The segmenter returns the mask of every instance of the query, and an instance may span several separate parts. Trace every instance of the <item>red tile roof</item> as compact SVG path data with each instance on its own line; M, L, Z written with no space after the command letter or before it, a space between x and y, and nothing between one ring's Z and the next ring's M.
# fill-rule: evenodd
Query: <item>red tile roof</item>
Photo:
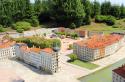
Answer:
M125 78L125 65L123 65L123 66L113 70L113 71L122 77Z
M7 48L15 44L17 42L13 41L5 40L1 42L0 43L0 48Z
M116 35L97 35L93 36L89 39L82 41L76 42L76 44L78 44L80 46L87 46L89 48L95 48L93 49L98 48L100 48L105 47L114 43L118 41L122 38L122 35L118 35L114 34Z
M41 49L39 48L35 48L31 47L33 48L28 48L28 46L22 46L21 49L25 51L29 52L33 51L32 52L40 53L40 51L43 51L48 53L52 53L54 51L50 48Z
M53 51L53 49L51 48L46 48L44 49L41 50L48 53L52 53Z

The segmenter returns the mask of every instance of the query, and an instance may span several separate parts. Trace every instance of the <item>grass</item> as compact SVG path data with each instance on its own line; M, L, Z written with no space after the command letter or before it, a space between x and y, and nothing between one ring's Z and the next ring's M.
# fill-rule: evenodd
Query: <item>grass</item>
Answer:
M118 61L117 63L113 64L112 65L105 68L101 70L95 72L84 77L79 78L80 82L112 82L112 70L117 68L123 65L125 61L125 59Z
M109 26L103 23L98 23L92 22L91 25L82 26L79 28L77 29L81 29L91 31L98 31L96 32L101 31L102 31L106 34L108 34L112 32L118 32L116 31L120 32L123 31L121 32L125 32L125 20L124 22L125 19L120 19L122 20L117 20L115 25L119 26L117 27L119 28L113 28L113 26Z
M77 65L81 67L86 68L90 70L92 70L100 66L97 65L89 62L85 62L80 60L76 60L73 62L69 62L72 64Z

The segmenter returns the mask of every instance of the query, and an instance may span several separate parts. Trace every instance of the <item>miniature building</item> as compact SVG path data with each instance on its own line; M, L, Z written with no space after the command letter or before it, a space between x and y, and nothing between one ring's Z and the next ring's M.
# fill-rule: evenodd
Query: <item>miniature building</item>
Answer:
M90 38L86 40L77 42L73 44L75 45L73 45L74 47L74 51L73 49L74 54L75 54L77 55L79 59L86 61L93 61L97 59L102 58L106 56L108 56L114 53L121 47L122 47L123 43L124 43L124 39L122 35L112 34L114 35L97 35L93 36Z
M123 66L113 70L112 75L112 77L113 81L111 82L125 82L125 65L123 65Z
M15 42L14 41L6 40L1 40L0 45L0 60L2 60L10 58L14 56L15 56L15 47L14 49L15 45L14 47Z
M28 48L27 45L21 44L23 45L16 46L16 50L17 48L16 53L17 58L21 59L22 60L26 63L36 67L39 69L40 69L44 70L53 74L54 73L58 71L58 61L59 63L58 58L58 52L54 52L53 49L49 48L42 49L38 48Z

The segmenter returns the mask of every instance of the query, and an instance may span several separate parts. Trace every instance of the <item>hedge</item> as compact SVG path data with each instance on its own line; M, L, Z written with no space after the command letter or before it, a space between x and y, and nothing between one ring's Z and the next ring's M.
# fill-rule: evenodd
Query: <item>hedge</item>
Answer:
M20 22L16 22L16 23L12 25L13 29L17 30L17 31L21 30L20 31L23 29L25 31L29 30L31 28L31 24L29 22L21 21Z
M29 47L33 47L33 45L37 47L37 48L41 47L39 48L52 48L54 43L56 43L58 47L61 47L61 43L59 39L47 39L39 37L33 36L35 37L27 38L18 38L14 40L17 42L21 42L26 43Z
M111 16L98 15L95 17L95 22L100 23L106 23L108 25L114 25L116 20L115 17Z

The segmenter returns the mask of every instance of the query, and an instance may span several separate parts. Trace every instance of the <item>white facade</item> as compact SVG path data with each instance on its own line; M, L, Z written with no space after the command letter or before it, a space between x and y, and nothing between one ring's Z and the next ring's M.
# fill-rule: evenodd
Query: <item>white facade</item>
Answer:
M41 56L41 65L42 69L43 69L49 72L54 73L58 71L58 61L59 63L58 58L58 53L54 52L53 54L44 52L40 52Z
M41 69L53 74L54 73L58 71L58 54L59 53L55 52L50 53L42 51L42 50L38 53L32 51L28 52L20 49L19 46L16 46L16 50L17 48L16 53L17 58L18 58L22 60L26 63L36 67L36 68Z
M7 48L1 48L0 51L0 60L3 60L11 58L15 56L15 46L11 46Z
M124 78L118 74L113 71L112 74L112 82L125 82L125 78Z
M83 46L76 43L73 44L74 47L73 52L73 53L77 55L80 60L89 61L94 61L94 60L102 58L110 55L114 53L119 49L121 48L124 43L125 39L124 41L124 38L123 38L118 41L114 43L103 48L104 47L100 48L93 48L95 49L91 48L86 47L88 46Z

